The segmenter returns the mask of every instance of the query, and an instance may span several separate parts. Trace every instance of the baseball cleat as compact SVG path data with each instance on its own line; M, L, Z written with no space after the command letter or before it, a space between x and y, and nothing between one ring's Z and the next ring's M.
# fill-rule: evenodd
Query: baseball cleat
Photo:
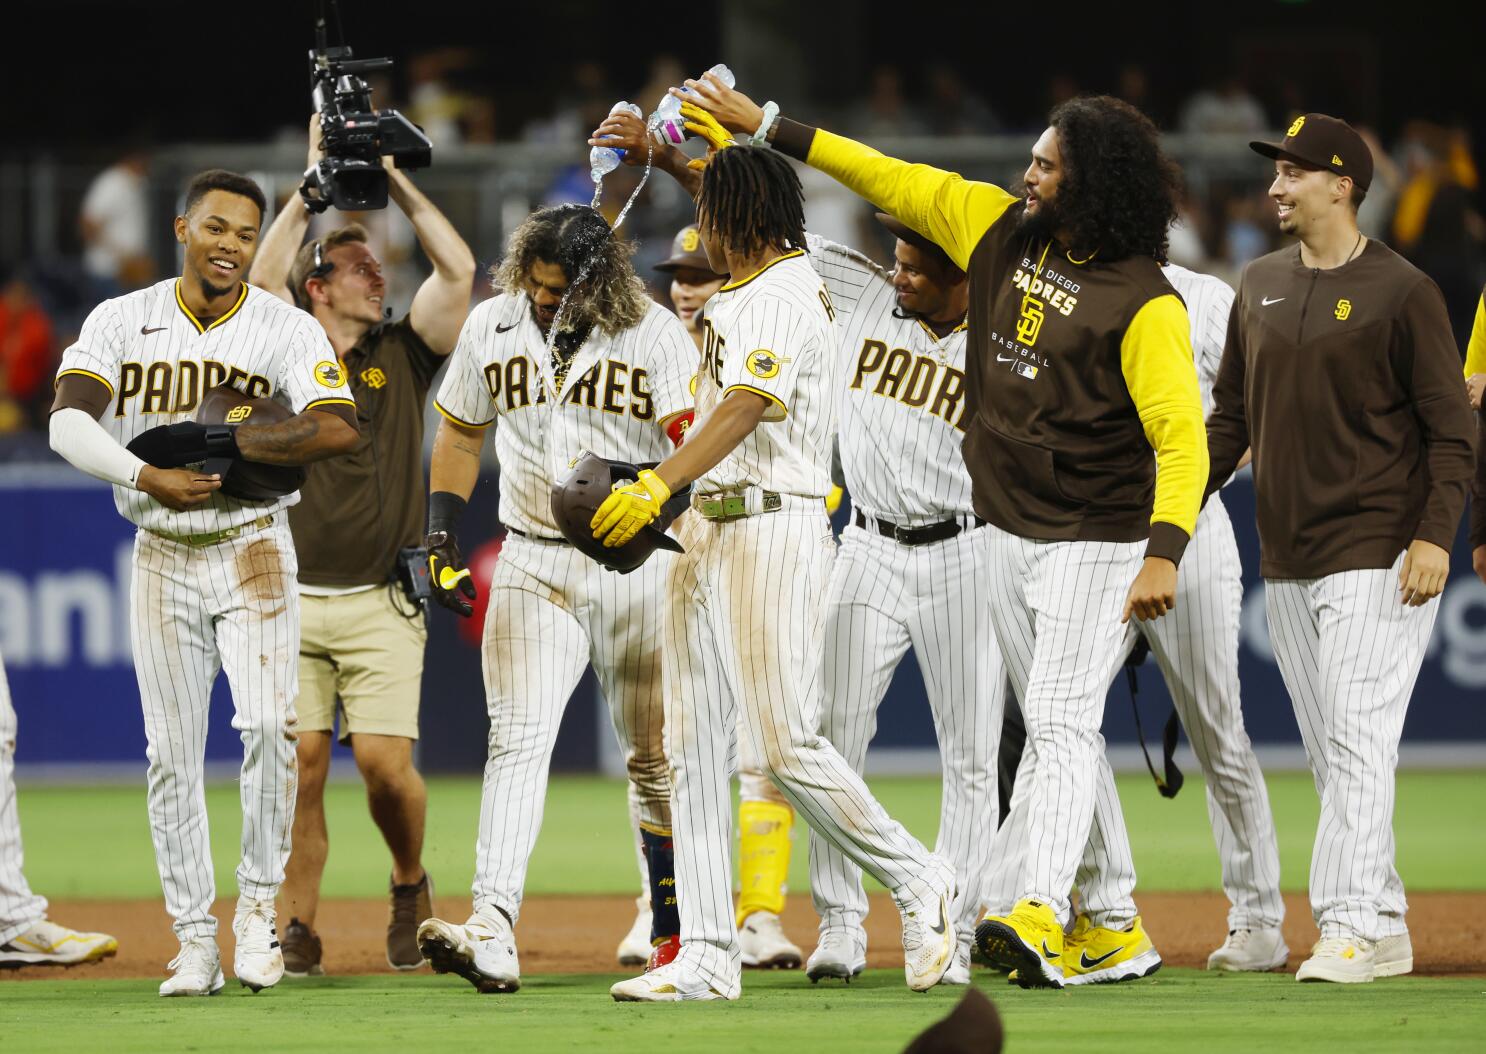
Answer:
M297 978L323 975L321 939L311 929L297 918L292 918L280 941L284 964L285 977Z
M240 897L233 925L236 942L234 957L234 974L243 986L255 993L275 985L284 975L285 966L281 948L275 929L275 909L272 901L259 901Z
M644 896L636 898L637 913L633 925L620 943L617 950L617 959L621 966L642 966L646 964L651 954L652 912L648 901Z
M97 961L117 954L118 942L114 937L106 934L76 931L46 919L41 919L28 929L0 946L0 966L9 967L44 965L69 966Z
M1409 933L1400 935L1382 938L1375 944L1374 974L1376 978L1380 978L1403 975L1413 971L1413 953Z
M759 911L750 914L739 928L739 941L742 965L746 967L789 969L799 969L804 957L800 948L788 939L783 932L779 916L771 912Z
M949 912L949 905L952 898L952 868L938 860L938 866L892 893L900 912L905 965L905 981L912 991L926 991L938 983L952 964L957 945L956 933Z
M1064 946L1064 932L1050 906L1039 900L1028 898L1020 901L1007 916L986 915L976 929L976 941L984 955L999 967L1015 973L1014 981L1022 988L1044 987L1063 988L1065 981L1062 965Z
M1313 947L1311 957L1302 964L1296 974L1296 981L1321 981L1337 983L1366 983L1375 979L1375 947L1371 942L1355 937L1322 938Z
M703 981L688 973L681 964L674 962L634 978L616 983L609 989L615 1001L654 1002L668 1002L713 1000L727 998Z
M646 963L646 972L653 971L667 965L675 960L681 949L681 940L678 934L660 939L654 945Z
M866 933L860 927L848 930L837 928L827 929L821 933L817 946L807 961L805 971L812 984L817 983L824 978L840 979L849 984L852 979L860 975L865 968Z
M482 994L512 993L520 988L519 962L512 928L504 916L498 914L492 919L477 915L461 926L431 918L420 924L417 933L420 950L436 973L459 975L470 983Z
M425 960L418 946L417 933L418 925L433 914L433 883L426 870L419 882L414 884L398 885L389 879L390 900L389 921L386 940L386 956L390 968L403 971L416 969L424 965Z
M183 943L177 956L166 967L175 973L158 987L161 997L183 997L216 995L224 986L224 976L221 967L218 946L212 937L190 939Z
M1283 968L1287 963L1289 950L1278 927L1233 929L1229 932L1223 945L1211 953L1207 962L1207 969L1228 972L1263 972Z
M1072 932L1065 939L1061 961L1066 984L1070 986L1128 981L1152 975L1160 969L1162 961L1145 931L1138 915L1126 931L1094 926L1086 915L1078 915Z

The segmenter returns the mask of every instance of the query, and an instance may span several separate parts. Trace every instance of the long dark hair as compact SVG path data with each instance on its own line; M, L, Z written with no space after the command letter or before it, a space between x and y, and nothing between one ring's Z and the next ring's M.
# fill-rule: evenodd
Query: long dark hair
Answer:
M708 162L696 204L699 221L703 216L727 248L740 255L749 255L771 245L789 248L804 248L805 228L802 185L793 167L782 154L752 146L735 146L718 151Z
M1110 262L1134 256L1147 256L1165 262L1170 226L1176 217L1181 184L1180 170L1161 150L1158 131L1149 118L1128 103L1108 96L1084 96L1059 104L1049 116L1049 124L1056 130L1064 168L1056 196L1058 221L1074 253L1097 253L1100 260Z

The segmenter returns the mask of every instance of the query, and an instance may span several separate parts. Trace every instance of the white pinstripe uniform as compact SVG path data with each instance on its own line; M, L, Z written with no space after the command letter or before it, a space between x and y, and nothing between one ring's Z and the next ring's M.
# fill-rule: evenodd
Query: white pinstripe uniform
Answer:
M27 930L45 917L48 905L45 898L32 892L22 871L23 853L14 779L14 758L17 734L17 716L13 707L3 665L0 661L0 947Z
M501 520L511 530L492 580L482 653L490 726L473 889L475 914L519 917L526 869L543 817L550 761L563 711L587 664L593 664L627 762L631 806L643 825L662 833L670 830L670 780L663 748L659 647L666 554L658 553L630 575L605 570L564 542L550 510L552 485L583 452L631 462L659 462L672 448L659 423L692 407L689 382L695 371L696 348L679 319L655 304L639 324L611 337L595 329L577 353L555 398L553 378L542 367L547 340L531 317L528 297L501 294L474 308L465 324L434 405L457 423L478 427L495 424Z
M695 485L696 497L740 495L749 514L726 522L689 515L679 537L687 552L670 561L665 651L666 743L673 771L675 860L683 945L675 963L728 998L740 992L740 954L731 899L730 776L737 766L739 723L771 779L810 826L843 848L887 888L896 888L944 866L885 812L843 756L819 733L824 599L836 547L822 503L828 491L837 367L828 293L802 251L781 257L753 277L723 287L708 303L702 367L696 388L699 419L733 389L756 392L772 404L761 425Z
M859 773L876 728L876 713L898 664L912 644L923 676L944 763L940 823L935 851L952 863L959 878L956 927L967 962L997 821L996 752L1004 702L1005 673L989 626L984 548L976 538L970 479L963 462L965 326L939 339L922 322L897 315L897 298L889 275L857 251L812 237L808 246L837 310L840 364L839 435L841 459L853 507L867 518L869 529L847 526L827 591L822 732ZM822 929L860 930L868 906L859 869L826 839L811 834L811 886ZM954 520L961 533L942 541L910 547L877 532L879 522L911 528Z
M1214 494L1203 509L1183 558L1175 610L1160 619L1129 623L1128 639L1133 644L1137 632L1146 636L1205 777L1208 814L1220 857L1224 890L1230 901L1229 930L1280 927L1283 917L1276 832L1263 776L1243 725L1237 654L1242 599L1241 564L1232 524L1218 494ZM1204 416L1213 409L1212 389L1223 353L1234 292L1223 280L1168 264L1162 272L1187 305ZM1134 865L1126 853L1111 857L1096 826L1076 881L1089 909L1119 915L1133 910ZM1097 810L1102 822L1108 815L1107 807Z
M203 787L203 757L210 689L220 669L226 671L245 752L241 776L243 825L238 885L242 897L272 902L282 880L298 780L294 753L299 635L297 562L284 510L299 500L296 492L270 502L247 503L219 494L198 510L172 512L143 492L115 486L116 507L137 527L131 595L131 639L148 740L148 803L152 834L167 907L180 940L215 936L217 923L209 912L215 891ZM113 398L100 423L122 445L149 428L191 418L205 389L225 382L253 397L270 396L297 412L319 405L353 405L342 370L323 330L309 315L247 284L235 306L207 328L185 308L174 279L100 304L89 316L76 343L63 354L58 377L81 373L103 382ZM213 544L189 544L175 539L231 529L238 534Z

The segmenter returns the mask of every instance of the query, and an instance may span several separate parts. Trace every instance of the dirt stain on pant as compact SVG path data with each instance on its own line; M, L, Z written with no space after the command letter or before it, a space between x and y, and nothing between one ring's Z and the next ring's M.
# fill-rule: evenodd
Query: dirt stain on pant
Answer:
M287 591L283 555L275 539L261 536L250 541L239 549L235 559L235 567L239 584L245 601L258 608L265 619L275 618L284 611ZM277 601L277 606L271 607Z

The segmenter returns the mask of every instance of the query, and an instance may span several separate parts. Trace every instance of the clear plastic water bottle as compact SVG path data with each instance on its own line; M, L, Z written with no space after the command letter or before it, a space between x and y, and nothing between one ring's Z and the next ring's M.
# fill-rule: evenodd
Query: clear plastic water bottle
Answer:
M618 168L626 151L618 148L595 146L590 149L590 169L592 179L596 187L601 185L604 176ZM643 120L645 115L639 106L623 100L611 108L610 115L626 111Z
M684 127L685 119L681 113L682 101L668 92L661 100L653 119L655 123L654 134L658 142L664 145L678 145L689 136ZM725 64L718 63L706 72L714 74L729 88L735 87L736 81L734 74ZM683 87L682 91L687 94L695 94L690 89Z

